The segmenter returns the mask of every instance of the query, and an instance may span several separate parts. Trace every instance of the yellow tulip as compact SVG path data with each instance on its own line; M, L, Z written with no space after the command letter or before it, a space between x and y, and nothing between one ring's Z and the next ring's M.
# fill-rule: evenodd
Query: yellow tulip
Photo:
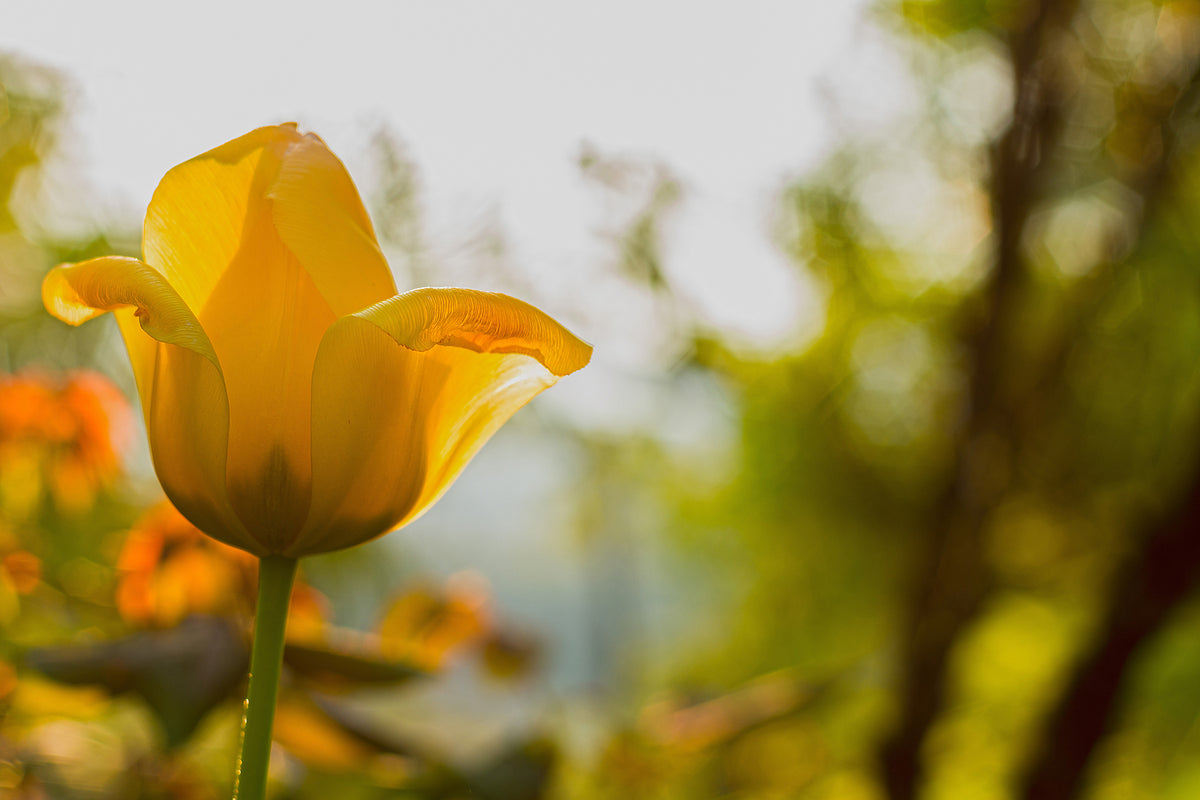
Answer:
M43 300L52 314L74 325L111 310L117 318L133 366L157 474L172 503L196 526L217 539L260 556L301 556L354 546L416 518L444 492L480 447L511 415L546 387L589 362L591 349L546 314L510 296L460 289L420 289L399 294L355 187L343 165L319 138L288 125L261 128L169 170L154 194L145 219L142 260L112 256L57 267L44 279Z

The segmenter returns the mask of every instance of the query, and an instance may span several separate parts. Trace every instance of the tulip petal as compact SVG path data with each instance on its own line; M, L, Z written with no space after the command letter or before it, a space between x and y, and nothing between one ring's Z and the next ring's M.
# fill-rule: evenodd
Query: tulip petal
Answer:
M324 336L314 367L312 398L313 493L308 521L286 554L296 556L353 546L417 517L447 489L473 455L508 418L541 391L588 362L592 350L543 312L509 296L459 289L422 289L400 295L337 321Z
M219 356L226 379L229 401L229 441L226 482L229 499L245 526L272 553L298 533L308 512L310 482L311 444L310 400L313 363L323 334L336 318L307 272L281 243L268 217L258 213L250 222L240 251L211 293L209 306L201 318Z
M395 295L396 287L389 267L377 243L374 230L351 178L340 161L315 134L307 134L287 148L278 176L270 190L276 227L282 240L309 273L320 292L338 317L353 313Z
M53 315L75 326L110 310L115 313L130 356L146 421L155 469L168 496L180 511L203 531L229 544L256 553L260 551L230 507L225 491L225 466L228 435L228 403L222 370L209 338L186 303L158 272L134 258L107 257L57 267L46 276L42 288L44 304Z

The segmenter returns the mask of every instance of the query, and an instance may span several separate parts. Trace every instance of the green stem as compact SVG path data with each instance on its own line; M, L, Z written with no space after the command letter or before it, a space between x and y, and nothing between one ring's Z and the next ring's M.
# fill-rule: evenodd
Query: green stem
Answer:
M259 586L248 690L242 726L241 745L235 777L234 800L263 800L265 796L274 717L283 653L287 615L292 587L298 563L296 559L279 556L263 556L259 565Z

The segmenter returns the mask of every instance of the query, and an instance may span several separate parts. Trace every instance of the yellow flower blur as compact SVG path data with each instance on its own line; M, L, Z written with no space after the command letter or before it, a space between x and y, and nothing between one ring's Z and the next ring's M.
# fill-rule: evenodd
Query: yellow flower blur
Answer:
M142 260L112 256L56 267L43 282L43 299L51 314L76 325L107 311L115 313L134 369L157 475L174 505L203 532L250 553L296 557L351 547L416 518L444 492L483 443L517 410L559 378L587 365L592 349L538 309L508 296L461 289L420 289L399 294L357 192L345 168L320 139L289 124L258 129L169 170L154 194L145 217Z

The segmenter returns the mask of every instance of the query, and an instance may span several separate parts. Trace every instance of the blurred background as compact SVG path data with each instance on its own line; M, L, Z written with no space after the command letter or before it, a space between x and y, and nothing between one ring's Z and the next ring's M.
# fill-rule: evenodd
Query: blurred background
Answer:
M54 264L109 253L139 254L141 214L167 168L257 126L292 119L321 135L347 164L369 206L400 286L457 285L508 292L539 305L596 346L593 364L535 401L495 437L436 508L410 527L357 549L305 561L291 613L271 780L275 798L1005 800L1200 797L1200 394L1200 3L1190 0L889 0L836 3L377 3L258 5L215 1L186 19L168 4L32 2L7 3L0 54L0 798L226 798L230 790L254 588L254 561L203 537L164 503L151 469L130 369L110 319L74 331L41 310L39 281Z

